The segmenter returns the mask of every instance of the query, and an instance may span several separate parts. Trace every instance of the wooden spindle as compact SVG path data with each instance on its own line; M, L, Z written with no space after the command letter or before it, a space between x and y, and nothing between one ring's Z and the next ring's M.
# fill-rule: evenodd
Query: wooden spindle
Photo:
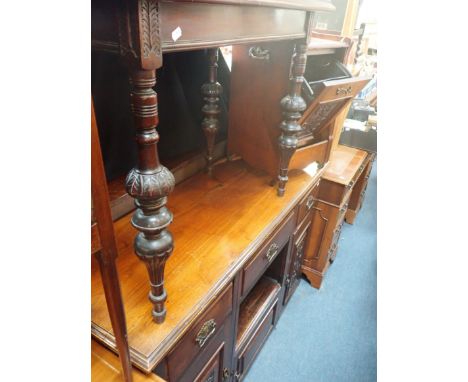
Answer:
M205 103L202 109L204 116L202 123L202 126L207 142L206 161L207 159L207 170L210 176L212 172L214 149L216 136L219 129L219 116L220 112L219 103L219 98L222 93L222 85L217 81L218 53L218 48L208 49L209 61L208 82L202 85L201 90Z
M131 170L126 179L126 187L128 194L134 198L137 208L132 218L132 225L139 231L134 242L135 253L146 265L150 280L150 289L149 298L153 305L152 315L155 322L162 323L166 316L165 302L167 297L164 287L164 270L166 261L173 249L173 239L171 234L167 229L173 218L172 214L166 206L167 196L173 190L175 183L172 173L166 168L160 164L157 147L159 136L156 129L158 122L157 93L152 89L156 83L156 70L134 70L131 76L131 81L133 88L131 95L131 105L134 116L138 149L138 166Z
M304 76L307 58L306 51L308 47L304 44L296 44L292 60L290 83L290 92L280 102L283 112L284 120L280 123L281 134L278 140L279 150L280 155L279 162L278 187L277 192L278 196L283 196L285 192L285 187L288 180L288 170L290 159L296 150L298 142L297 134L303 129L298 122L301 117L301 112L306 109L306 104L304 100L301 96L301 87L304 80Z

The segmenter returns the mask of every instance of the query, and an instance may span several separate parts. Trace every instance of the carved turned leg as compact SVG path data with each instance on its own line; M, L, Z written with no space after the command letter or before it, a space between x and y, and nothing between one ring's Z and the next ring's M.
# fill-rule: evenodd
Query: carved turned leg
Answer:
M222 85L217 81L218 53L218 48L208 49L209 57L209 71L208 82L202 85L201 91L205 102L205 104L202 109L204 116L202 123L202 127L206 136L207 144L207 151L206 155L207 163L207 169L209 174L212 175L213 155L216 135L219 128L219 119L220 109L218 104L220 95L222 94Z
M132 218L132 224L139 232L135 238L134 247L136 254L145 264L148 270L151 288L149 298L153 305L152 315L155 322L161 323L165 320L166 310L164 305L167 296L164 287L164 273L165 263L173 248L173 239L171 233L166 229L172 221L173 215L166 207L167 195L173 190L175 182L173 175L169 170L160 164L157 149L157 144L159 137L156 128L158 121L157 95L153 88L156 83L156 70L135 70L130 77L133 88L131 95L131 103L136 129L136 139L138 147L138 166L130 171L126 180L127 192L134 198L137 208Z
M288 170L290 159L296 150L298 141L297 135L302 129L298 121L301 117L301 112L305 110L306 104L301 95L301 89L307 58L306 52L307 46L304 44L299 44L295 46L292 62L290 82L290 93L282 99L280 103L283 111L284 120L280 123L281 134L278 141L280 157L279 160L279 171L278 178L279 182L277 192L278 196L283 196L285 192L285 187L288 180Z

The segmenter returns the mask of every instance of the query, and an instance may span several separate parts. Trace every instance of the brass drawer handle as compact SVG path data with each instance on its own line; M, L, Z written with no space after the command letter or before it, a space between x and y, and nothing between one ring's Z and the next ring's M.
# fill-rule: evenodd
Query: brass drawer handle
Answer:
M352 91L352 87L350 86L346 87L341 87L337 88L336 93L336 95L343 95L345 96L350 95Z
M363 164L359 167L359 171L362 171L364 169L364 165Z
M267 60L267 62L270 58L270 52L268 49L264 49L260 46L251 46L249 50L249 57L259 60Z
M198 333L195 341L197 342L200 348L202 348L209 338L215 333L216 329L216 323L214 319L209 319L211 320L206 321L203 325Z
M279 248L279 247L276 243L272 243L266 254L266 258L267 258L269 262L271 262L278 252Z
M350 189L354 186L355 182L353 179L346 187L346 188Z
M314 203L314 199L312 195L310 195L307 200L306 205L306 206L309 211L312 207Z

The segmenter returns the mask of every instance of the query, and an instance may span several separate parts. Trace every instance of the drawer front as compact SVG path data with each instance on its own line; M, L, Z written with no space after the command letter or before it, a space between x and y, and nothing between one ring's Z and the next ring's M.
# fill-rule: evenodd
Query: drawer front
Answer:
M282 224L268 240L262 248L244 267L242 271L242 281L241 296L243 297L247 294L267 268L281 251L285 244L286 245L293 230L295 221L294 217L294 213L290 214Z
M316 203L318 196L319 193L320 179L316 184L310 191L302 200L299 204L298 209L298 211L297 226L301 225L302 222L307 215L308 213L313 207Z
M266 339L273 328L277 305L277 300L267 313L252 336L250 341L238 356L237 366L236 381L239 381L245 374L248 369L251 365Z
M194 380L194 382L222 382L223 380L222 372L223 360L223 353L225 344L223 343L216 351L215 353L207 363L203 369Z
M231 283L226 289L207 310L191 327L178 343L168 357L169 371L170 380L177 380L194 358L206 348L216 336L223 324L226 318L232 310L233 288Z

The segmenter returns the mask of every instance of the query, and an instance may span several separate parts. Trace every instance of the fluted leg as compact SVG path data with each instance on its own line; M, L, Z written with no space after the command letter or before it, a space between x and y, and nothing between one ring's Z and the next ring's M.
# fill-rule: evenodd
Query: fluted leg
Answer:
M205 104L202 109L204 116L202 123L202 127L207 141L207 149L206 153L207 165L207 172L211 175L212 171L214 146L217 133L219 129L219 117L220 111L219 104L219 98L222 93L222 85L217 81L218 53L218 48L208 50L209 58L209 71L208 82L202 85L201 91L205 102Z
M290 159L296 150L298 142L297 134L303 129L297 121L302 117L301 112L305 110L306 104L304 100L301 96L301 89L307 59L306 52L307 46L304 44L299 44L295 46L292 62L290 84L290 93L282 99L280 103L283 111L284 120L280 123L281 134L278 141L280 157L279 162L278 187L277 192L278 196L283 196L285 192L285 187L288 180L288 170Z
M138 166L131 170L126 179L126 186L128 194L135 198L136 210L132 218L132 225L139 231L134 242L135 253L146 265L150 281L150 289L149 298L153 305L152 314L155 322L161 323L165 320L166 310L164 305L167 297L164 287L164 270L166 261L173 249L173 239L171 234L167 229L173 218L172 214L166 206L167 196L174 188L175 181L171 172L160 164L157 148L159 136L156 130L158 122L157 93L152 89L156 83L156 70L137 70L131 73L131 82L133 87L131 95L131 105L134 116L138 149Z

